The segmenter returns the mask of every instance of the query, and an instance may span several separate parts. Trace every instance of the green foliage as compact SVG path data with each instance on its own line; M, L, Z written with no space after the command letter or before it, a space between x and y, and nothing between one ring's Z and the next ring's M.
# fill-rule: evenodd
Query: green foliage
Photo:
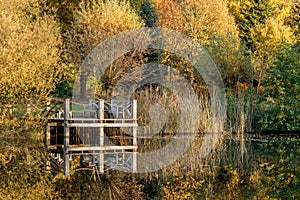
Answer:
M256 26L261 24L265 24L266 20L271 17L275 18L279 17L281 18L287 10L287 2L280 0L246 0L240 1L234 0L230 0L229 3L230 12L234 15L240 30L240 36L242 40L246 42L247 46L253 51L254 50L252 45L253 39L249 34L252 28Z
M292 50L286 50L286 51L279 53L277 57L278 61L267 71L267 77L262 84L265 89L261 96L260 103L262 107L263 111L257 116L257 123L262 129L277 130L300 130L300 70L299 55Z
M239 166L237 159L241 154L234 155L238 149L239 144L242 140L236 140L232 138L226 141L225 149L222 149L223 154L221 162L211 168L198 168L194 170L182 168L178 167L172 170L160 184L162 189L161 194L164 199L240 199L297 199L300 195L298 189L300 185L299 175L300 171L299 154L300 156L299 140L295 137L277 136L268 138L262 136L262 140L247 140L247 154L251 153L250 158L244 158L242 162L243 166ZM209 167L206 164L201 166ZM214 159L213 156L208 159Z
M293 137L279 136L273 138L269 138L267 143L255 143L254 148L256 153L264 157L257 157L256 162L262 163L258 166L254 167L254 172L252 175L252 181L257 184L258 195L260 192L258 191L264 191L264 196L269 196L269 198L282 199L295 199L299 198L300 194L299 190L300 186L300 160L299 156L300 154L299 141Z
M139 13L142 19L144 20L146 28L147 27L154 27L158 25L158 16L156 10L152 1L146 0L141 4L140 9L140 13Z
M76 72L74 64L72 62L68 62L67 59L61 58L60 64L64 70L64 71L60 73L57 77L59 81L55 84L55 88L53 92L52 93L53 96L61 98L71 97L72 96L73 84L76 76Z

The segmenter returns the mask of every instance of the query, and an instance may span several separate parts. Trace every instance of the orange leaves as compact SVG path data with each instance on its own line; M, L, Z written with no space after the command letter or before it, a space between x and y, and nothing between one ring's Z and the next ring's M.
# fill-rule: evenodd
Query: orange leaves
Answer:
M181 30L183 26L183 23L182 18L180 5L175 2L171 0L154 0L154 4L156 8L157 14L158 12L159 26L166 28L170 28L176 30Z

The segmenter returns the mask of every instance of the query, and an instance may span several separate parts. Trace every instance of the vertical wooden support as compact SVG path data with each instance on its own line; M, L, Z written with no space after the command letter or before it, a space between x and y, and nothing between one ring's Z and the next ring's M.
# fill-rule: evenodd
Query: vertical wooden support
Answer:
M137 152L135 151L133 152L132 153L132 172L135 173L137 172Z
M69 160L70 154L69 156L68 150L70 135L68 124L69 119L70 105L70 99L65 99L64 110L64 173L65 175L69 175L70 174L69 169Z
M133 122L135 126L133 128L132 126L133 132L133 146L137 146L137 100L132 100L132 116ZM132 154L132 171L134 174L137 170L137 153L135 149Z
M50 110L51 101L49 101L51 100L47 101L46 106L46 111L49 112Z
M48 148L50 146L51 132L51 126L52 124L48 122L46 126L46 134L45 143ZM57 127L57 124L56 125Z
M46 135L45 142L47 149L49 148L50 144L50 139L51 135L50 130L51 124L48 122L46 126ZM50 168L51 164L49 160L47 158L46 165L46 170L50 170Z
M98 100L98 110L99 108L98 113L99 121L100 123L104 123L104 101L105 100L102 99ZM102 149L99 154L99 164L98 169L99 167L99 172L102 173L104 172L104 152L102 152ZM100 127L100 147L104 147L104 138L105 134L104 133L104 127L102 127L104 126Z
M50 136L51 138L50 129L50 125L48 122L46 130L46 142L47 148L50 144ZM50 106L51 104L50 99L46 104L46 110L48 114L50 111ZM49 164L50 166L50 163Z
M29 114L27 115L31 114L32 111L31 106L30 100L27 101L26 110L26 114Z
M48 122L46 126L46 138L45 136L44 141L48 150L49 147L50 145L50 123ZM51 170L51 164L49 160L50 159L46 159L46 160L45 164L46 163L45 167L46 165L46 170L49 171Z
M132 100L132 116L133 122L136 126L133 127L133 144L134 146L137 145L137 100Z

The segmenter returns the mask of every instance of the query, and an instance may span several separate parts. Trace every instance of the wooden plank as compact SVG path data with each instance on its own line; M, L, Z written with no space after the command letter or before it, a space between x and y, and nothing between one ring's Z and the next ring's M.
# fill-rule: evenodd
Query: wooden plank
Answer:
M103 151L100 151L99 154L99 161L98 165L99 169L98 169L100 173L104 173L104 156ZM104 100L99 100L98 105L99 103L99 116L98 116L100 120L101 123L103 123L104 115L104 102L105 104ZM104 131L104 127L100 127L100 147L104 148L104 138L105 134Z
M99 110L98 111L99 116L97 117L101 120L105 119L104 118L104 100L102 99L100 99L98 103L99 104L98 107Z
M69 140L70 135L69 130L69 126L68 128L67 122L69 118L69 115L65 113L69 113L70 109L70 99L66 99L65 101L64 110L65 115L64 116L64 148L64 173L65 175L69 175L69 156L68 152Z
M137 100L132 100L132 119L136 121L137 121Z
M103 152L100 152L99 157L99 171L100 173L104 173L104 156Z
M134 123L138 124L137 123L137 100L132 100L132 118L134 119ZM134 153L133 151L132 160L132 168L131 168L133 173L136 173L137 171L137 148ZM133 145L136 145L137 147L137 126L132 128L133 130Z
M127 154L132 155L137 152L129 152L131 151L123 152L109 152L95 151L91 152L87 151L88 152L76 151L72 151L71 154L74 155L92 155L99 156L99 154L106 155L118 154L122 154L127 155Z
M137 172L137 152L133 152L132 155L132 172L135 173Z
M67 127L90 127L101 128L108 127L112 128L125 127L135 127L139 126L135 123L67 123Z
M127 121L131 121L132 122L136 120L133 119L105 119L102 121L110 121L115 122L113 121L121 122L125 122L126 124Z
M69 118L68 121L84 121L95 122L99 122L99 119L95 118Z
M99 119L95 118L90 118L86 117L88 118L69 118L69 121L84 121L99 122L100 120ZM136 121L133 119L104 119L104 116L101 120L104 121L113 121L111 122L116 121L125 121L123 122L132 121ZM58 118L57 120L59 120Z
M104 146L102 147L98 146L79 146L75 147L70 147L69 146L68 151L97 151L114 150L135 150L139 147L135 146Z
M132 128L133 134L132 132L133 140L133 145L137 145L137 126L136 126ZM136 123L136 125L137 125L137 124Z

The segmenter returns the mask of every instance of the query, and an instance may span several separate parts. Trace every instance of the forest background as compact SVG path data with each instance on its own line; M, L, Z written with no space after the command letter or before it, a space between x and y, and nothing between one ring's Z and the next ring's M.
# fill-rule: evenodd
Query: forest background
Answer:
M0 199L30 199L91 198L95 195L104 199L124 198L147 199L163 197L167 199L201 198L235 199L239 197L259 199L299 197L299 148L292 138L282 141L281 137L274 139L282 142L258 144L258 159L250 143L242 144L240 138L235 142L226 140L233 133L240 133L266 131L292 133L300 130L300 69L299 65L300 39L300 3L296 0L155 0L114 0L108 1L84 0L80 1L66 0L0 0L0 152L1 161L0 172ZM143 27L162 27L182 32L204 46L219 69L225 85L227 100L227 119L224 129L223 151L217 151L207 160L198 163L212 167L207 172L199 174L200 166L179 170L180 161L169 168L153 174L140 175L137 180L126 174L118 173L109 174L98 179L87 173L76 173L68 178L59 173L46 171L44 166L50 155L44 144L45 126L49 117L43 111L28 115L26 108L29 100L36 105L43 105L51 98L71 98L74 80L82 62L86 55L102 41L123 31L135 29ZM144 63L155 61L172 67L184 75L196 91L203 94L203 81L186 61L169 52L142 50L137 52L129 53L116 60L102 79L97 81L96 91L90 91L93 81L87 82L86 93L93 92L102 97L108 98L119 77L127 71ZM206 127L205 123L199 128L199 132L205 132ZM147 123L147 116L139 122ZM148 87L148 91L155 90Z

